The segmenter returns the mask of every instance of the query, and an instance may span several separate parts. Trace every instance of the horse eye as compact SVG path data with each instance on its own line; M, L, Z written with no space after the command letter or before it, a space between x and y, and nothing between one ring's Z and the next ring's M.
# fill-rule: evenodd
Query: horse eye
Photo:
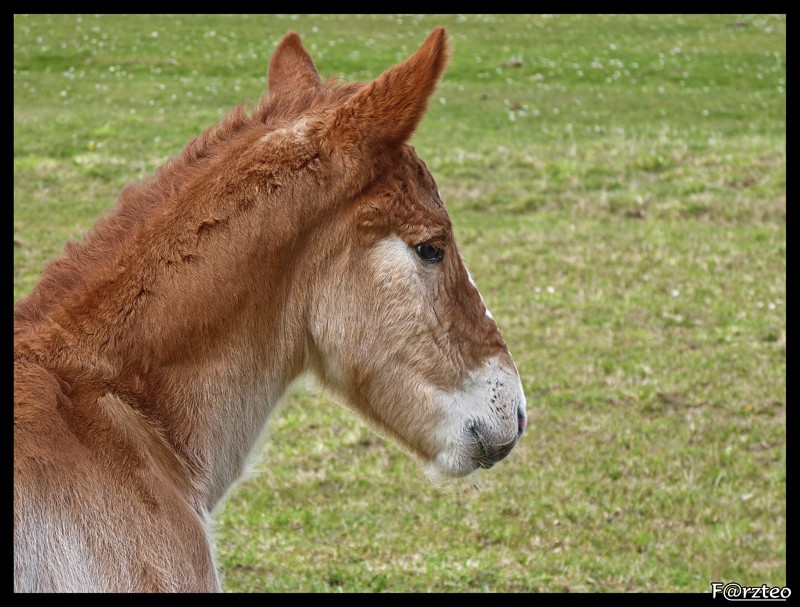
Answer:
M417 245L416 251L420 258L427 263L438 263L442 261L444 256L444 250L429 243Z

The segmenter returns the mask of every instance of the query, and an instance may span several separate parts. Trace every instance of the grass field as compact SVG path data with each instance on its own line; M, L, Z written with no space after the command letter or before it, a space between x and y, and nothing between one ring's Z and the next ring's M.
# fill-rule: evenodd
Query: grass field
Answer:
M479 16L339 15L223 16L35 16L14 19L14 296L19 298L33 288L42 265L110 208L123 184L148 174L241 99L254 103L263 91L270 52L288 29L298 31L322 74L366 81L413 52L435 25L448 26L453 58L413 143L437 180L466 260L517 361L529 403L530 429L513 453L489 472L443 487L430 484L415 461L323 394L300 388L274 417L258 472L240 485L217 515L217 552L227 591L710 591L711 580L776 586L786 584L786 192L786 18L781 16Z

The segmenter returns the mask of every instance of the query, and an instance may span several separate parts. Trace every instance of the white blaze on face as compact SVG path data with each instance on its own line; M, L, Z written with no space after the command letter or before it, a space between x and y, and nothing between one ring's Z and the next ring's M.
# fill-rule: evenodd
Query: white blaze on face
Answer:
M482 303L483 303L485 310L485 315L490 319L494 320L493 316L486 305L484 300L469 270L467 272L470 284L473 286L478 293Z

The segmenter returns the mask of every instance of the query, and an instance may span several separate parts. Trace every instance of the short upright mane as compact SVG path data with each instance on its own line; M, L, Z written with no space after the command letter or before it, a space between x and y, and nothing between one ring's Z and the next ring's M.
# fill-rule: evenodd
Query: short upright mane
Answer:
M358 83L339 84L335 79L329 79L314 90L296 91L291 94L265 94L250 115L241 102L218 123L190 141L181 152L158 168L155 174L141 182L127 185L121 192L114 208L88 231L82 242L70 241L66 243L63 256L48 263L42 271L38 285L27 297L19 301L15 310L15 335L20 335L47 316L79 289L87 283L87 279L116 261L121 251L128 249L157 210L177 199L188 185L204 177L210 160L224 154L228 145L241 139L254 127L286 122L306 112L330 106L350 96L362 85Z

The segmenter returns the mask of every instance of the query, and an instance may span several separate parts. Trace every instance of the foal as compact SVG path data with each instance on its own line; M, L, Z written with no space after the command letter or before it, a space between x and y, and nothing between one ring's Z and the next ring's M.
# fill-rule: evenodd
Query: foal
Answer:
M452 478L491 466L509 453L526 427L525 399L515 365L460 256L438 188L426 167L408 144L447 61L446 36L442 28L434 30L415 54L369 83L323 83L296 33L289 33L273 53L268 74L269 91L251 116L239 108L190 143L145 183L124 188L115 209L91 229L82 244L68 243L64 257L48 264L33 292L15 307L14 386L15 407L14 581L17 591L219 591L209 528L209 514L241 475L248 456L273 407L293 379L308 371L339 399L424 462L431 474Z

